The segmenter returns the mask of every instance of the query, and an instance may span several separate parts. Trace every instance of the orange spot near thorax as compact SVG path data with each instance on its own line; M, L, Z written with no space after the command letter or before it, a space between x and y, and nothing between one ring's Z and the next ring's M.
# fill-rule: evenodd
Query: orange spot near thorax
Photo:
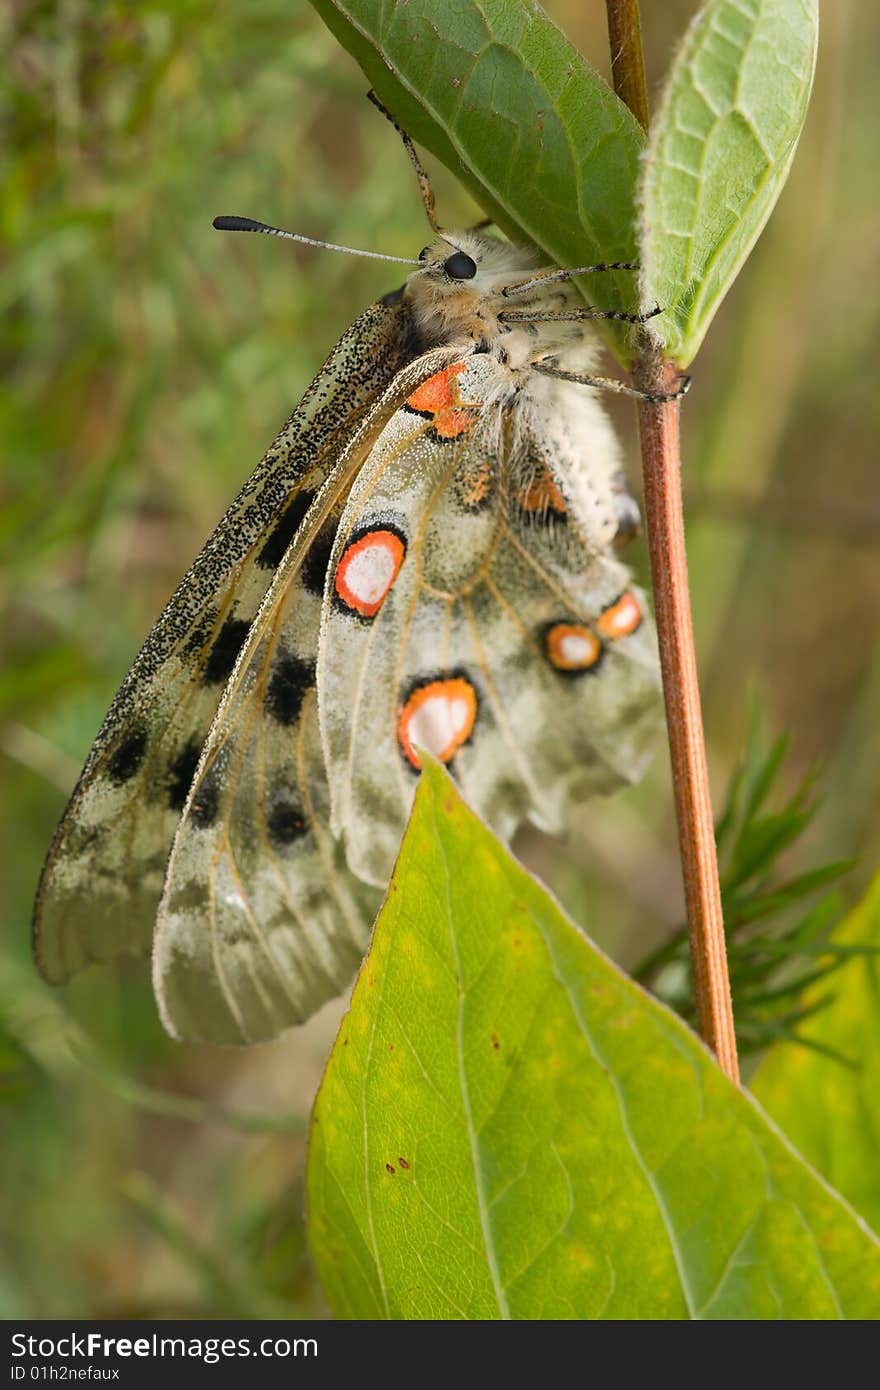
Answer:
M477 507L485 501L489 495L492 484L492 460L487 458L481 460L476 474L469 477L465 482L462 495L462 500L467 507Z
M456 363L432 376L414 391L406 402L410 409L432 419L434 431L443 438L456 438L472 425L474 418L474 408L463 404L456 377L465 369L465 363Z
M521 509L530 514L541 514L551 511L561 515L566 514L566 502L546 466L539 475L517 492L516 499Z
M465 363L456 363L442 370L422 383L408 398L407 403L413 410L433 414L461 404L460 393L456 378L465 368Z

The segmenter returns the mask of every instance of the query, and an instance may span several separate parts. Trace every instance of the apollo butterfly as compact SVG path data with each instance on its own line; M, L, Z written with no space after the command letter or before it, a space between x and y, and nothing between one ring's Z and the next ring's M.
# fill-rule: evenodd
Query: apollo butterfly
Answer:
M425 749L447 764L473 808L506 840L525 819L558 833L583 797L609 791L639 775L658 724L658 662L653 625L615 545L632 532L635 504L627 491L615 436L596 396L589 319L603 316L574 295L571 276L609 267L543 270L532 252L479 229L439 229L426 177L406 136L434 234L400 288L366 310L348 329L171 598L113 701L50 849L37 900L35 946L43 975L56 983L90 962L152 948L155 990L162 1021L175 1036L221 1042L256 1042L302 1020L351 981L399 845ZM221 218L215 226L293 236L244 218Z

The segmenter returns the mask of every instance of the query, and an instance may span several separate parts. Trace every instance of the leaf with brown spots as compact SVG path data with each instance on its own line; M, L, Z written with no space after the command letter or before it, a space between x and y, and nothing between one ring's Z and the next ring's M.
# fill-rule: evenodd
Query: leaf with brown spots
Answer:
M839 1196L814 1173L746 1093L737 1091L682 1020L642 991L599 952L460 800L444 769L431 760L425 768L393 880L344 1024L347 1045L334 1048L316 1101L306 1177L312 1253L334 1314L347 1319L872 1319L880 1315L880 1245ZM407 1182L386 1181L388 1155L404 1152L411 1169ZM505 1040L500 1055L485 1045L493 1034Z

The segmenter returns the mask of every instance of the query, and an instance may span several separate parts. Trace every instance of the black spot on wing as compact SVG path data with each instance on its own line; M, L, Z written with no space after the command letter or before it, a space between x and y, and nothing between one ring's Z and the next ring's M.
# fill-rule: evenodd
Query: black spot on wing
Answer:
M73 860L92 851L100 840L102 829L100 825L87 825L75 822L71 824L66 843L67 849Z
M168 791L168 804L171 810L179 811L183 809L196 771L202 747L195 739L191 739L184 747L171 765L170 770L171 775Z
M147 745L147 730L142 726L137 726L126 734L110 758L107 765L107 774L112 781L118 785L123 784L136 774L143 761Z
M316 675L314 663L304 661L291 653L282 653L276 661L266 691L265 703L268 713L281 725L289 727L297 723L306 693L315 683Z
M218 815L220 799L220 783L215 764L206 774L194 795L189 814L190 819L198 829L206 829L214 824Z
M218 616L216 610L208 609L198 621L189 636L183 648L185 654L190 654L201 651L208 643Z
M306 819L300 806L290 800L279 800L272 809L267 819L267 830L271 841L276 848L281 849L287 848L305 835L308 828Z
M270 533L262 549L257 557L257 564L263 568L276 568L282 559L306 513L314 497L314 492L305 489L295 497L286 508Z
M323 596L326 576L336 532L336 522L331 522L324 526L307 552L301 571L303 583L308 591L318 596Z
M203 680L209 684L214 684L227 680L232 671L241 648L246 639L250 626L248 621L227 617L209 652L203 671Z
M171 777L168 790L168 806L175 811L182 811L189 794L201 754L201 746L197 739L191 738L170 767ZM197 828L204 829L209 827L216 821L220 799L220 781L216 762L209 769L201 781L190 808L190 819Z

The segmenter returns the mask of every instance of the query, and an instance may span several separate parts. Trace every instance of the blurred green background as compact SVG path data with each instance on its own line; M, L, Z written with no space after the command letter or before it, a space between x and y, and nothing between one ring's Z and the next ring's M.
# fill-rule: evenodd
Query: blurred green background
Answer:
M0 1317L321 1315L322 1303L305 1255L302 1221L303 1122L340 1012L336 1005L278 1043L244 1052L176 1045L162 1034L143 973L94 970L60 993L43 986L29 961L29 913L44 850L105 709L162 603L340 333L360 309L396 283L387 267L264 239L222 237L210 229L213 214L238 211L332 240L403 255L417 254L426 232L410 168L394 134L364 100L365 80L302 0L258 0L220 7L203 0L137 4L18 0L0 11L4 89L0 269L4 542L0 756L2 775L3 934L0 943ZM824 806L795 866L858 855L846 892L854 898L876 864L880 806L880 599L875 260L880 221L871 186L876 161L874 111L880 14L850 0L826 6L814 104L787 191L700 354L684 421L691 574L713 784L718 802L743 742L749 685L762 693L773 729L791 729L790 784L819 759ZM527 834L520 848L598 941L629 963L681 916L666 756L661 748L646 783L617 799L588 807L564 846ZM643 6L648 73L655 93L675 42L696 6L689 0ZM602 73L609 73L603 4L549 0L548 9ZM479 215L444 170L433 169L442 219L451 225ZM637 478L633 413L616 400L613 407Z

